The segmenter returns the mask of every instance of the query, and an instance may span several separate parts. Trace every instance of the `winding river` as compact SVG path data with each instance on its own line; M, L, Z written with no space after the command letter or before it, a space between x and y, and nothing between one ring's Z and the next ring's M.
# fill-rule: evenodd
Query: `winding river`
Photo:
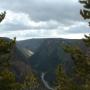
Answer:
M50 90L54 90L51 86L50 87L48 83L47 80L46 82L44 78L45 76L47 74L42 72L41 77L41 79L45 87Z

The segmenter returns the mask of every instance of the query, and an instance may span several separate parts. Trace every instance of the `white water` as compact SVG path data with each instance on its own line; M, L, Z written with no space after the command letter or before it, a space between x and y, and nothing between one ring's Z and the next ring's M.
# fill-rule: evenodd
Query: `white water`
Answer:
M46 82L44 78L46 74L47 73L42 73L41 76L42 81L45 87L49 89L50 90L55 90L51 87L50 87L47 81Z

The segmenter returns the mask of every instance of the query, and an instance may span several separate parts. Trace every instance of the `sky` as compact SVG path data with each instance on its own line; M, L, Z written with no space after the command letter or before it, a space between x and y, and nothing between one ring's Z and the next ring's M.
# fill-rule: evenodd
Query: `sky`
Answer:
M2 23L1 21L0 28L0 37L7 37L11 38L16 37L18 41L19 40L22 40L34 38L68 38L72 39L74 38L79 39L81 38L86 34L90 32L90 27L89 27L87 22L80 16L80 10L82 7L78 1L79 0L0 0L0 12L6 11L7 13L5 18Z

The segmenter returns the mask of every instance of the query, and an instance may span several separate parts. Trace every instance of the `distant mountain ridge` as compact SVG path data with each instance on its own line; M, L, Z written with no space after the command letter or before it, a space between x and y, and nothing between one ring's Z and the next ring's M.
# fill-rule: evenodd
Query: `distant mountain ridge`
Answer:
M29 40L17 41L17 46L21 46L20 47L28 49L35 53L35 51L39 48L37 47L41 47L40 46L43 42L45 40L41 39L27 39Z

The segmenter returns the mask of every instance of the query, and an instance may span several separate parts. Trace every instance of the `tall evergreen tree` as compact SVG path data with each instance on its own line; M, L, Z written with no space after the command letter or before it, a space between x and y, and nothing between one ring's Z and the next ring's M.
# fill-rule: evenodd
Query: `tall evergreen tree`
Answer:
M15 38L12 40L8 41L3 38L0 38L0 90L30 90L28 89L33 90L34 90L39 87L38 79L36 77L33 72L31 72L28 74L24 76L24 78L23 82L21 82L17 81L16 77L16 73L13 72L9 69L12 68L11 62L10 64L12 57L11 59L12 55L12 51L16 44L16 38ZM0 14L0 22L2 22L5 17L6 13L7 12L4 12Z
M74 70L73 77L71 78L64 73L64 70L60 69L57 68L57 81L56 79L57 84L55 89L58 90L90 90L90 35L85 35L85 38L83 40L86 46L86 51L81 50L81 48L76 46L77 47L69 46L71 45L66 45L64 48L65 51L70 54L74 63L73 70ZM84 8L80 10L80 14L86 21L86 19L90 20L90 0L79 0L80 3L85 5L83 6ZM90 27L90 21L88 22L89 24ZM58 67L61 68L61 66ZM58 87L60 88L57 88Z

